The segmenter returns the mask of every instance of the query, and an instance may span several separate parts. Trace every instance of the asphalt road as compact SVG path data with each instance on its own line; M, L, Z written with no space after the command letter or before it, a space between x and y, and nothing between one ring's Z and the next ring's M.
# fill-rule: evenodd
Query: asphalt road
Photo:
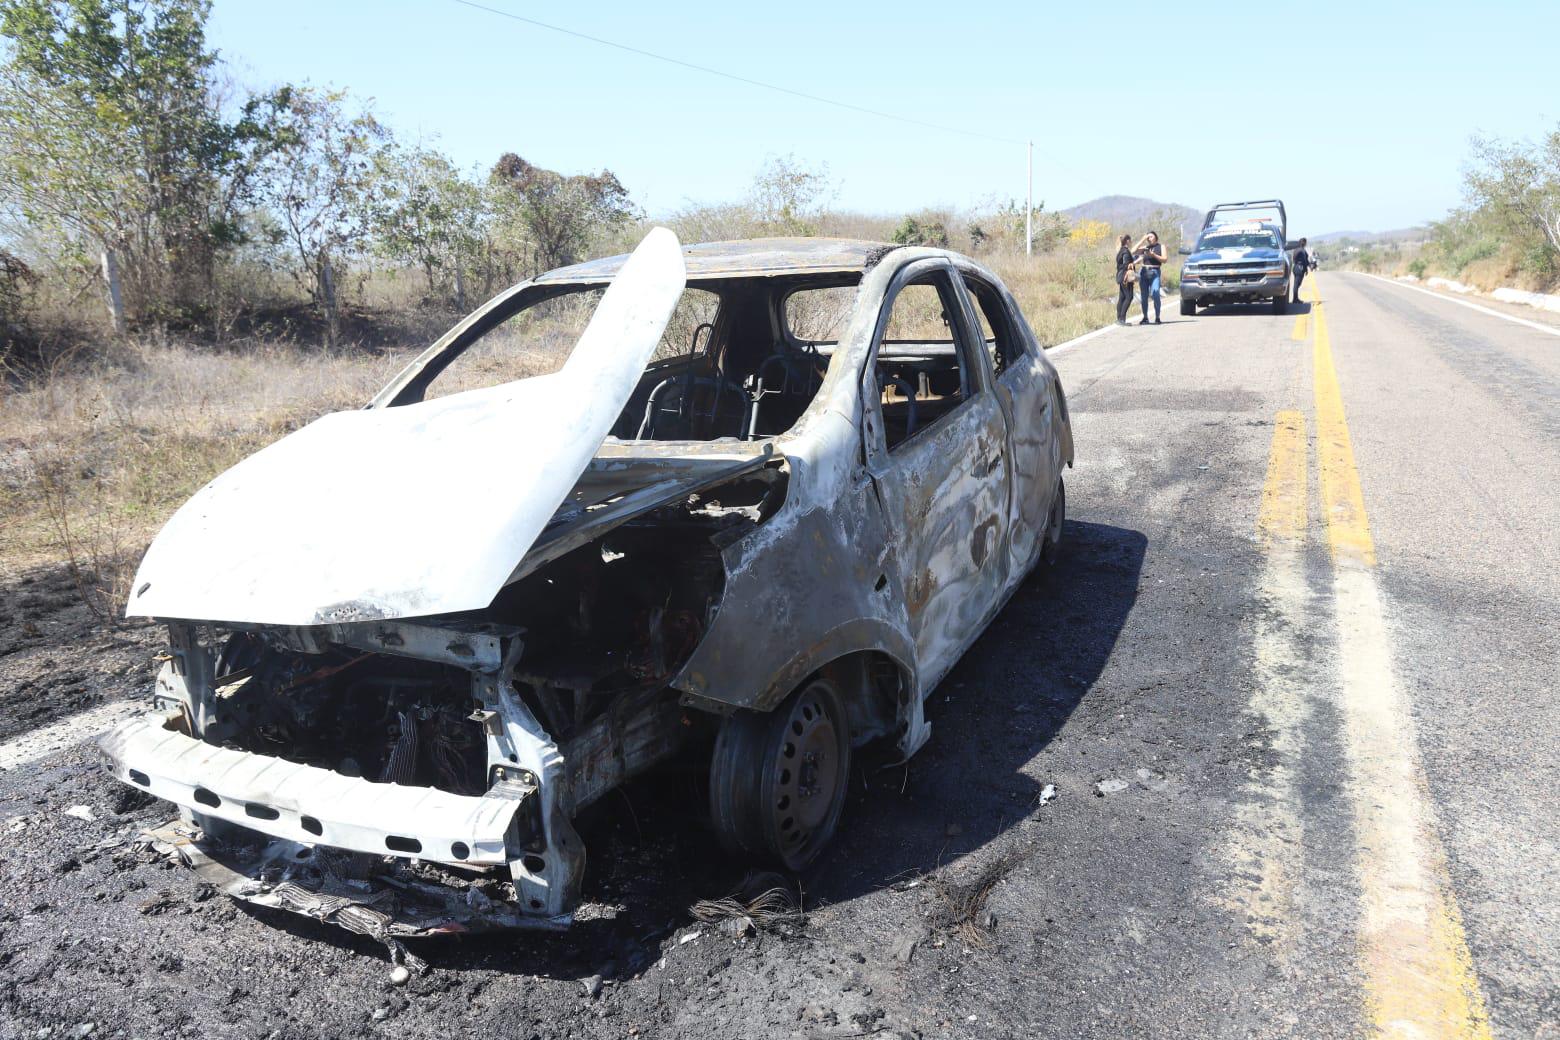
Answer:
M854 779L844 839L802 882L806 926L736 938L691 920L692 902L731 891L742 879L709 855L694 772L671 772L587 820L592 918L563 938L512 937L422 947L432 969L395 988L381 948L318 926L236 908L127 840L168 813L117 790L85 747L45 754L0 776L0 1036L102 1036L485 1036L1560 1037L1559 713L1552 688L1560 674L1560 338L1360 275L1324 273L1306 288L1322 295L1287 317L1234 308L1109 332L1057 353L1074 420L1079 465L1068 476L1068 553L1057 569L1028 583L932 698L933 740L907 767L863 769ZM47 634L51 618L19 614Z

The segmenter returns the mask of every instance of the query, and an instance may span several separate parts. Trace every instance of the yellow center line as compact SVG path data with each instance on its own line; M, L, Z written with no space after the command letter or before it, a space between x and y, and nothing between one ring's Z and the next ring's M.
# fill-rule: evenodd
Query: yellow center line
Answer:
M1329 545L1335 560L1349 559L1371 567L1376 562L1374 545L1367 518L1333 358L1323 304L1312 303L1315 331L1313 349L1314 386L1321 502L1328 525Z
M1304 312L1297 316L1291 336L1294 341L1303 341L1309 338L1308 325L1309 327L1309 315Z
M1491 1040L1490 1028L1419 761L1411 703L1395 674L1385 610L1375 576L1376 557L1334 364L1323 305L1313 281L1314 368L1318 465L1332 558L1342 703L1361 887L1360 955L1370 1019L1375 1036L1416 1040Z
M1303 539L1307 520L1307 450L1305 416L1299 410L1289 410L1276 413L1270 457L1258 518L1258 531L1269 541Z

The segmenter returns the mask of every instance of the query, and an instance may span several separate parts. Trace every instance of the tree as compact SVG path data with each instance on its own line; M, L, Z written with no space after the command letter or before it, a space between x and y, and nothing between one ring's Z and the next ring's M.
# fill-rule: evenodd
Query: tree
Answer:
M326 320L328 346L335 347L340 337L338 276L344 265L366 248L384 187L378 175L383 152L391 144L390 132L365 109L349 112L346 92L284 87L278 94L258 193L280 222L281 234L292 256L291 274Z
M105 253L105 269L122 271L129 308L134 316L161 320L197 308L211 290L214 256L238 237L237 209L246 200L254 148L265 137L264 98L248 100L234 120L223 119L212 81L218 55L206 48L204 32L209 0L0 0L0 32L12 42L0 73L0 206L11 208L60 252L92 264Z
M1112 230L1110 225L1103 221L1084 218L1068 231L1068 241L1090 248L1097 246L1105 241L1111 234Z
M761 233L775 235L809 236L817 234L820 222L835 191L826 166L808 167L791 154L769 158L756 175L750 197L750 205Z
M430 297L445 287L453 288L457 307L465 309L464 276L465 268L482 254L487 243L486 230L490 220L482 187L464 178L446 156L432 150L387 148L380 152L377 165L381 194L375 216L374 236L377 250L390 259L419 268L424 274Z
M1470 202L1487 211L1514 230L1541 235L1552 267L1556 255L1560 255L1560 125L1538 143L1475 137L1473 144L1475 164L1465 172L1465 186Z
M594 235L621 227L636 215L626 190L615 175L606 169L594 175L565 175L533 165L513 152L503 154L489 176L502 217L507 218L513 234L528 246L527 273L532 274L583 260Z

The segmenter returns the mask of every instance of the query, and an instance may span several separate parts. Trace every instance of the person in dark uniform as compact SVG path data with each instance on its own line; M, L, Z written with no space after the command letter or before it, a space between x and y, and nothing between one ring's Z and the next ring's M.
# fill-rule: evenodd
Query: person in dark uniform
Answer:
M1154 305L1154 323L1160 323L1161 294L1160 290L1162 269L1166 254L1164 247L1155 231L1150 231L1134 246L1134 254L1140 264L1138 280L1142 290L1141 295L1143 317L1139 325L1149 324L1149 302L1151 297Z
M1306 274L1311 268L1311 260L1307 248L1307 239L1302 237L1293 256L1293 295L1292 302L1299 303L1301 286Z
M1122 235L1119 240L1119 246L1115 258L1115 277L1118 288L1117 313L1117 325L1128 325L1126 318L1134 296L1135 280L1132 276L1134 256L1131 246L1131 235Z

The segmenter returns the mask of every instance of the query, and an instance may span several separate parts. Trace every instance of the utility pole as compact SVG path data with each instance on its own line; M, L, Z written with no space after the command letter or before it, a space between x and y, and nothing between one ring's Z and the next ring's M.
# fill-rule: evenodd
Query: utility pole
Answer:
M1027 142L1026 195L1026 256L1032 256L1033 232L1032 228L1033 206L1033 143L1031 139Z

